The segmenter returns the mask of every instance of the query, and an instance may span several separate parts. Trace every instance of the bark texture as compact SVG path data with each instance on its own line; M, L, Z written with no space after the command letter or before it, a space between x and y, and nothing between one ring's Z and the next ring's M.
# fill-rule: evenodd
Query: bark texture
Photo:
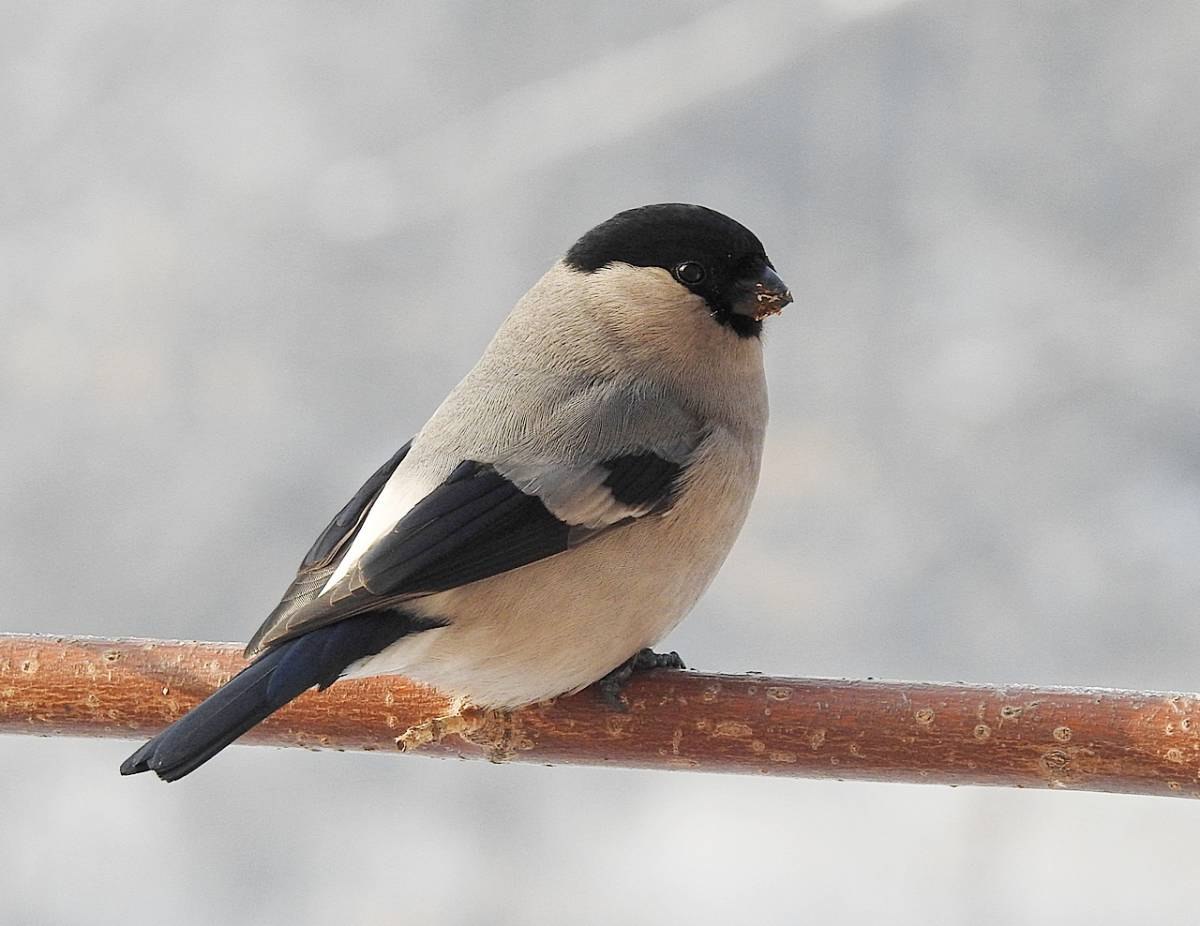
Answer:
M325 692L308 692L244 737L242 743L348 750L390 750L506 761L617 766L821 778L1071 789L1200 797L1200 695L1093 689L808 679L659 670L635 676L626 688L627 712L613 711L594 690L505 714L470 709L453 716L448 698L399 677L341 681ZM154 734L195 705L245 664L238 645L154 640L0 635L0 733L141 739Z

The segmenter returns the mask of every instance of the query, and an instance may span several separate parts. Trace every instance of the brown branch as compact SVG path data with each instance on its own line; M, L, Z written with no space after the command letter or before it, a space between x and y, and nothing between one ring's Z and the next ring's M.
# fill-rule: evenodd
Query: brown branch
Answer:
M427 754L535 762L711 771L804 777L1071 789L1198 797L1200 788L1200 695L1089 689L825 680L657 671L637 676L627 687L628 713L613 712L592 690L508 714L471 710L447 720L450 701L432 690L395 677L340 682L324 693L309 692L244 737L243 742L312 748L415 751ZM236 645L152 640L0 635L0 733L140 739L154 733L187 711L244 664Z

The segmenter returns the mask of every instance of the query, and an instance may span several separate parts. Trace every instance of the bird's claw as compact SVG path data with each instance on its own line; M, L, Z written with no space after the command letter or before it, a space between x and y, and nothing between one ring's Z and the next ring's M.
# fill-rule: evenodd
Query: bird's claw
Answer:
M602 678L598 683L600 693L606 703L611 709L621 712L628 712L629 706L622 693L625 685L635 672L660 668L685 669L686 665L677 652L658 654L648 648L644 648L618 667Z

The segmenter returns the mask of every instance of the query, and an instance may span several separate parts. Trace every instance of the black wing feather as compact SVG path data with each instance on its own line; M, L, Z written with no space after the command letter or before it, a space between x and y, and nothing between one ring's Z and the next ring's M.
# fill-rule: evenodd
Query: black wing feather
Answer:
M367 513L388 480L407 454L412 444L411 439L371 476L323 530L303 559L296 576L277 605L247 645L245 653L248 657L258 650L262 640L271 629L287 621L294 613L315 600L335 570L338 557L347 547L357 533Z
M648 507L655 510L669 503L684 469L683 464L660 457L650 451L616 457L603 461L602 465L610 471L603 484L609 488L617 501L634 508Z
M346 544L351 540L367 511L383 487L410 450L412 442L411 439L371 476L351 499L338 513L318 537L303 559L300 570L329 564Z
M375 549L366 554L358 566L364 586L376 596L421 594L450 588L523 566L567 549L570 526L554 516L536 496L526 494L486 464L468 462L473 471L468 477L464 472L465 463L456 470L457 480L448 482L417 505Z
M351 527L340 539L330 540L323 534L310 553L314 565L297 576L286 596L250 642L249 653L359 614L497 575L560 553L606 529L579 528L556 517L537 496L525 492L489 464L467 460L458 465L441 485L416 504L389 532L374 543L332 589L321 592L338 565L328 558L345 549L380 490L386 477L370 492L360 491L365 507L356 510L353 501L338 518ZM604 483L618 503L628 507L659 512L669 507L685 467L648 451L613 458L601 464L609 471Z

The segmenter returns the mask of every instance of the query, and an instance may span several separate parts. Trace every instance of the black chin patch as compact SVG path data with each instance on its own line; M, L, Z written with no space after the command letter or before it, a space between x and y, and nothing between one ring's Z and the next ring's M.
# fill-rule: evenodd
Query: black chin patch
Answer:
M714 318L720 323L730 328L739 338L761 337L762 322L751 317L730 311L714 313Z

